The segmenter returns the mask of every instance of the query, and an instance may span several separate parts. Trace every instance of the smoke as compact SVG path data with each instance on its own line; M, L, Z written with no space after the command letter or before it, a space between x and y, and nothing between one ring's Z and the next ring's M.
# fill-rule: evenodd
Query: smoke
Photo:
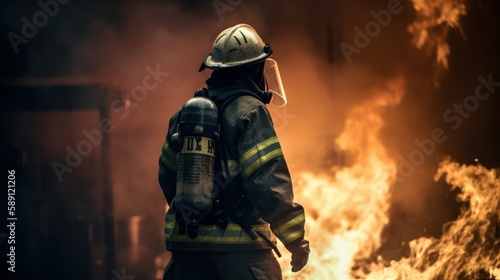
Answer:
M101 9L93 8L102 14L87 20L85 34L72 48L70 68L73 75L86 75L110 77L128 94L132 93L134 87L142 84L146 66L158 67L169 75L126 115L114 114L117 128L112 137L114 175L116 187L116 207L119 215L127 216L138 211L137 205L147 205L150 197L141 195L145 189L150 193L156 193L156 159L164 137L169 118L197 88L202 87L209 73L196 71L203 58L208 54L212 41L221 30L236 23L245 22L254 26L266 42L271 43L275 52L274 58L278 60L289 99L289 105L283 109L271 108L286 153L292 168L301 169L306 166L326 170L333 164L342 164L346 161L334 144L334 139L343 128L346 114L352 106L368 98L374 87L383 87L387 79L404 74L399 70L404 63L390 58L391 49L400 47L401 41L387 45L383 41L392 41L391 35L405 29L398 24L406 15L393 15L390 23L357 55L352 56L352 63L348 64L338 46L341 40L354 44L355 26L362 28L373 19L371 11L387 10L387 3L352 6L321 2L305 5L298 1L291 2L284 7L275 2L267 6L262 3L248 3L244 1L225 10L208 4L189 9L181 4L157 2L144 3L124 3L112 8L106 6ZM330 18L329 10L340 17L343 29L333 24L339 20ZM339 158L332 161L331 155ZM276 10L284 12L277 15ZM375 64L371 59L377 57Z
M156 161L166 130L169 118L197 88L202 87L209 73L196 71L204 56L208 54L213 39L224 28L242 22L252 24L264 39L272 45L279 63L290 102L284 110L273 109L285 151L292 168L303 169L306 165L316 169L327 169L333 164L342 164L342 155L337 155L334 139L343 128L345 117L349 108L367 98L371 88L383 84L386 78L395 77L398 67L404 66L403 54L396 52L406 42L393 39L396 34L405 34L404 25L410 6L403 3L403 14L393 15L389 24L359 53L351 56L352 62L348 64L338 45L343 41L354 45L355 32L353 28L357 26L364 30L366 23L374 19L369 12L387 9L387 2L347 4L318 1L305 4L300 1L288 1L287 5L277 2L220 1L227 5L217 8L210 2L195 5L163 1L84 3L75 0L60 6L60 10L29 44L20 46L21 56L27 53L29 64L25 70L27 76L97 76L114 82L128 95L135 86L142 85L146 67L159 68L170 75L125 114L117 111L112 116L117 128L112 134L112 161L117 215L125 217L145 212L158 217L158 207L141 209L153 199L158 206L162 201L156 181ZM39 7L29 7L22 12L32 15ZM338 156L333 162L331 156Z

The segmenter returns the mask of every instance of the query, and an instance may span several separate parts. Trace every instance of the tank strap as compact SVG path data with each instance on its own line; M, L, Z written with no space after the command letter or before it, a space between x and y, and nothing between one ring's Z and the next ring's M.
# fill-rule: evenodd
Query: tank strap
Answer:
M223 114L228 105L241 96L251 96L261 101L263 100L254 92L243 87L237 86L229 86L231 87L220 88L214 91L211 91L206 88L202 88L196 91L194 95L196 97L206 97L211 99L216 105L218 109L218 114L220 134L224 135L223 127L220 126L220 122L223 118ZM219 209L212 209L209 215L199 222L206 225L214 225L226 230L228 223L228 216L247 232L251 232L252 226L246 222L242 222L247 220L250 211L245 211L246 213L242 216L237 217L231 213L228 213L226 207L217 207L215 200L222 199L220 196L214 197L214 206ZM222 166L221 161L224 161L224 165L226 174L230 174L227 156L224 148L223 137L220 137L216 144L215 175L222 171ZM231 183L231 182L226 181L230 179L224 177L223 184L227 185ZM180 228L179 234L184 234L181 226ZM179 124L180 117L178 119L177 127ZM179 218L177 222L182 222ZM252 236L252 238L256 238L256 236Z
M218 109L219 128L221 136L216 143L215 174L222 173L222 160L224 163L225 173L230 175L227 156L225 152L223 134L224 136L224 131L222 125L220 125L225 110L228 105L239 97L247 95L259 99L258 95L247 89L240 87L235 87L234 86L220 89L215 92L211 92L205 88L198 90L194 95L209 97L216 105ZM221 202L223 199L220 191L219 194L214 200L219 200L219 207L222 209L213 209L206 219L205 223L213 224L221 228L226 229L228 222L228 218L234 216L228 213L224 206L225 202ZM232 182L224 176L216 176L220 179L222 177L223 179L221 183L225 186L218 186L222 189ZM214 201L214 205L216 205L218 201Z
M229 86L231 87L226 87L219 89L215 91L206 90L209 96L216 104L219 109L219 114L222 114L226 107L233 101L242 96L251 96L263 102L259 95L252 91L243 87L239 86Z
M217 105L218 111L218 115L219 123L223 118L223 114L228 105L239 97L244 96L251 96L258 99L262 102L262 99L254 92L243 87L237 86L229 86L213 91L203 88L197 91L194 95L198 94L209 97ZM226 174L230 174L226 155L224 149L222 149L223 145L223 138L222 136L218 142L221 153L221 158L224 162ZM221 135L224 135L223 128L224 127L220 126L220 131Z

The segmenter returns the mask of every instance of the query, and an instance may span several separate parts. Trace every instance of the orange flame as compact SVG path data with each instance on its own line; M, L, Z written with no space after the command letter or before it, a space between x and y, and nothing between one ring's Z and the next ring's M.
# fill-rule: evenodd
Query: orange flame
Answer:
M413 0L412 3L417 14L416 19L409 27L408 30L413 36L412 42L416 47L420 49L424 47L430 52L435 52L437 65L445 70L448 68L448 56L450 52L450 48L447 42L447 36L449 31L454 28L459 30L463 34L459 22L461 17L466 14L465 0Z
M480 165L467 166L446 160L442 162L435 176L436 181L444 177L447 183L461 192L456 199L465 204L458 219L445 225L441 239L422 237L409 242L410 252L408 257L388 262L379 257L373 261L373 254L381 245L381 235L384 228L388 223L388 213L391 197L391 187L396 175L396 163L388 155L378 136L380 130L384 124L379 114L384 108L398 104L404 94L404 83L402 79L396 79L389 82L384 89L373 89L373 98L353 108L345 123L345 129L334 142L342 151L355 155L351 165L344 167L333 167L330 174L300 173L296 187L296 198L307 208L306 238L310 240L312 253L308 265L299 273L291 273L289 264L290 256L286 255L280 259L283 270L284 279L331 279L412 280L441 279L482 279L489 280L500 279L500 170L489 170ZM372 263L366 263L371 257Z
M430 238L422 237L409 242L410 256L388 262L380 257L374 258L374 253L380 248L382 231L389 221L388 214L391 198L391 187L396 175L396 161L389 157L377 134L384 124L379 112L386 107L399 104L404 92L404 83L402 79L396 79L389 82L386 88L373 90L373 97L352 109L346 121L344 130L334 143L345 153L354 155L353 163L344 167L334 167L329 174L316 174L312 172L303 172L298 175L296 198L306 207L306 238L311 241L311 254L309 264L298 274L290 273L289 254L281 259L284 279L360 279L383 280L480 279L489 280L500 279L500 170L490 170L480 165L467 166L446 160L440 163L435 180L442 178L455 189L461 191L456 200L464 204L457 220L447 223L440 238ZM413 36L413 44L435 54L438 73L447 69L450 48L446 38L451 29L461 30L459 19L466 14L465 0L413 0L413 5L417 14L415 22L407 29Z
M335 142L340 149L355 156L354 162L351 166L333 169L331 175L317 175L310 172L304 172L299 175L296 194L297 200L304 204L307 210L306 237L311 240L312 252L308 266L299 274L289 274L288 255L281 259L285 279L349 279L356 259L367 259L381 244L381 232L389 221L387 213L390 205L390 186L394 182L397 169L395 161L389 158L383 145L377 136L384 123L379 112L386 107L398 104L404 93L403 79L396 79L389 82L385 88L372 90L374 97L354 108L346 121L345 129Z
M444 177L447 183L451 184L453 188L461 191L457 198L466 204L462 209L458 219L445 225L443 234L440 239L428 238L421 238L411 241L409 245L411 250L410 256L397 262L393 261L389 267L371 274L367 279L482 279L489 280L500 279L500 171L493 169L489 170L481 165L467 166L446 160L441 163L434 180Z

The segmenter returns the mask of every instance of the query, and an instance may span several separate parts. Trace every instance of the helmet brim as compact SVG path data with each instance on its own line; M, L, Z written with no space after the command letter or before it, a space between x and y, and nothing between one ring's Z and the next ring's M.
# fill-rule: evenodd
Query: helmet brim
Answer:
M269 57L272 53L265 53L253 59L252 59L240 61L233 63L220 63L212 61L211 55L207 56L203 63L203 64L206 68L215 69L213 70L232 68L240 66L244 66L254 64L262 61Z
M249 65L257 63L263 61L272 55L273 51L269 44L266 44L263 49L263 53L259 56L251 59L234 62L227 63L213 62L211 54L206 57L199 68L199 72L200 72L207 68L215 70L233 68L241 66Z

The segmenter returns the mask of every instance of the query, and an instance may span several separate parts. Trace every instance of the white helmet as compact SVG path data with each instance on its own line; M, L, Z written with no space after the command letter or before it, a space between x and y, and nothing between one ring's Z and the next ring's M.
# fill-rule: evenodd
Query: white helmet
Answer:
M211 52L205 59L200 69L200 71L206 68L214 69L214 70L252 64L262 61L269 57L272 53L272 49L269 45L264 43L253 27L247 24L238 24L223 31L217 36L212 46Z

